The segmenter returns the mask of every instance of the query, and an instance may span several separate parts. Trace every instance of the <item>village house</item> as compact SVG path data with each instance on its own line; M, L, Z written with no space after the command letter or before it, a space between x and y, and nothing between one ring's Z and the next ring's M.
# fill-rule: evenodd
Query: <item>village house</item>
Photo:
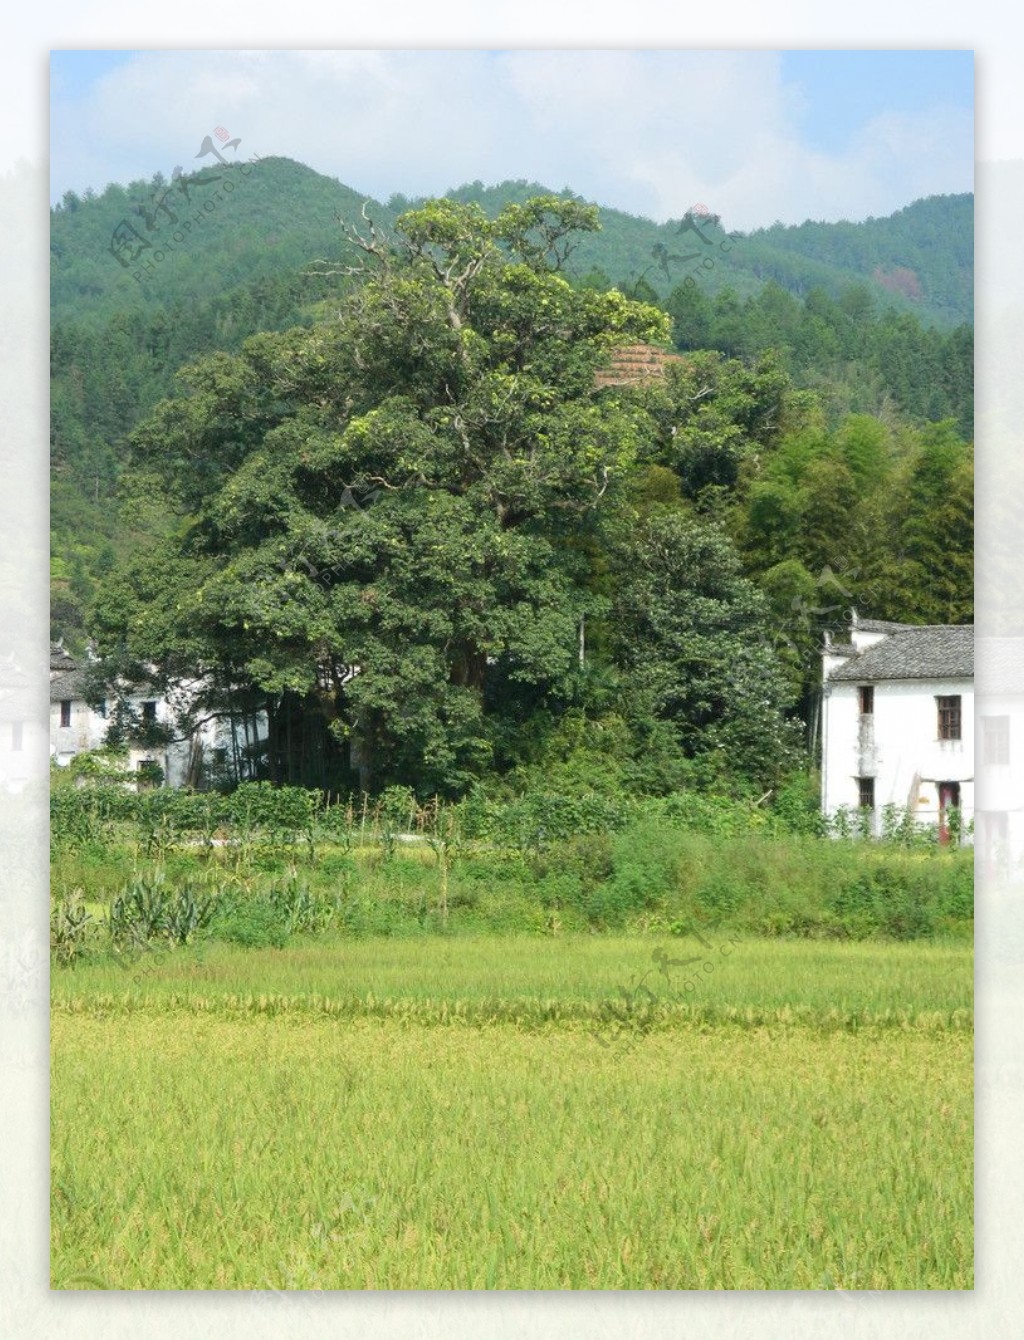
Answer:
M878 834L886 805L910 812L920 824L937 825L941 838L949 837L951 813L957 810L962 832L974 818L974 626L916 626L858 618L853 611L848 642L835 642L827 635L823 655L822 754L822 812L829 817L845 812L869 811L871 831Z
M171 787L197 786L215 770L229 774L234 781L253 774L253 752L267 736L265 714L246 721L246 737L240 748L237 730L230 717L209 717L187 737L175 736L176 722L173 706L150 685L135 685L125 699L139 723L166 728L172 739L153 745L130 740L127 753L127 772L133 776L151 774L159 768L159 779ZM50 756L60 766L68 766L76 755L104 747L111 718L107 701L87 701L84 669L60 644L53 644L50 656Z

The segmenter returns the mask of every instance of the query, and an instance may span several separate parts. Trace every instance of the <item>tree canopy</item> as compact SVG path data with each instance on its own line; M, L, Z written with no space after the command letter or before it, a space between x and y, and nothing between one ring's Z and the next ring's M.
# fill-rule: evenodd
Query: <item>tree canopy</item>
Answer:
M157 491L173 523L158 545L140 556L97 602L100 651L156 666L166 680L210 670L219 683L257 684L276 718L313 713L322 724L319 753L348 741L363 786L412 777L426 789L457 790L490 758L483 692L490 669L524 683L555 685L575 663L578 624L588 605L577 541L602 499L628 472L639 447L639 419L612 395L595 393L594 373L616 342L666 338L665 316L617 294L576 291L557 272L574 232L596 226L595 212L571 202L543 199L506 209L493 223L472 207L442 201L402 216L395 242L364 238L369 276L332 324L249 339L239 355L214 355L183 373L183 396L163 403L132 439L136 486Z

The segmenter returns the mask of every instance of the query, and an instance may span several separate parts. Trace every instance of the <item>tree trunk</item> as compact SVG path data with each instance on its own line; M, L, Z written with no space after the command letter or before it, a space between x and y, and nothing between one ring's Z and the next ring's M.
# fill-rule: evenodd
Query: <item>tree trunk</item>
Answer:
M456 650L452 660L449 678L452 684L470 689L482 695L486 679L487 661L486 653L471 645L465 645Z

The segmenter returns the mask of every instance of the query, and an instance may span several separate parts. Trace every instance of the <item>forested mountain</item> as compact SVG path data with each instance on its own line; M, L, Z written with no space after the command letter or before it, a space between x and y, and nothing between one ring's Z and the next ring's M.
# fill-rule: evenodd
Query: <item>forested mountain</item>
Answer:
M228 168L211 168L171 181L158 172L150 181L108 185L102 194L68 192L51 213L51 322L100 325L125 312L149 312L157 305L201 303L262 279L292 278L316 258L340 259L347 254L338 219L358 221L364 198L342 184L289 159L269 158ZM373 216L387 223L393 217L384 206L374 205Z
M745 234L729 228L729 220L720 220L733 242L727 256L716 253L716 265L706 265L706 221L700 212L661 225L612 209L601 209L602 229L597 235L581 240L568 268L579 275L596 268L624 289L643 279L662 299L688 273L699 274L702 288L711 296L729 287L742 298L754 294L770 279L799 297L816 288L836 298L853 283L864 283L873 297L900 311L914 312L924 323L946 327L973 321L973 195L963 194L922 199L888 217L856 223L806 222L798 226L777 224ZM448 193L450 198L479 204L490 215L507 203L551 192L540 184L518 181L487 188L480 181ZM391 207L407 207L405 197L391 197Z
M369 201L345 185L286 158L265 158L256 163L204 170L185 179L186 187L157 173L151 181L109 186L101 194L69 192L51 214L52 320L98 320L157 301L199 300L260 277L291 275L317 257L339 260L346 254L338 220L358 224L364 202L379 227L390 228L398 213L416 202L396 194L387 203ZM699 267L702 289L712 295L729 286L742 299L755 293L770 279L800 297L817 287L836 298L853 283L864 282L877 300L917 315L924 324L946 327L973 320L973 196L957 195L919 200L887 218L857 223L805 223L796 227L779 225L733 236L735 245L710 268L704 265L703 215L659 225L617 210L601 208L601 232L581 239L566 272L579 276L596 269L622 288L643 280L661 297ZM450 198L478 204L491 216L508 203L551 193L550 187L518 180L487 188L478 182L451 191ZM124 221L139 235L127 253L113 239ZM133 276L159 249L164 253L142 286ZM121 265L111 248L129 260L142 242L152 245L140 253L139 264Z
M778 224L753 232L744 239L744 264L750 264L759 278L772 279L792 291L807 290L807 265L826 266L848 275L859 275L887 294L902 294L926 320L934 314L937 321L950 324L973 322L973 194L923 198L885 218L872 218L860 224L807 222L795 227ZM814 283L835 294L835 288L822 278L814 278Z

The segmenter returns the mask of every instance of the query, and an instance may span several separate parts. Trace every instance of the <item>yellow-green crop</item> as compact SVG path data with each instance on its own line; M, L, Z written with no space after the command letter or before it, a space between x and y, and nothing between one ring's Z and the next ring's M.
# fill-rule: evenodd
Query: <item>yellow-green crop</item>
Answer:
M52 1281L56 1288L239 1289L591 1288L964 1289L973 1284L971 957L966 948L741 944L700 1008L628 1000L616 992L651 958L651 944L626 940L562 945L561 971L552 943L490 939L455 945L441 941L171 956L118 991L99 968L54 972Z

